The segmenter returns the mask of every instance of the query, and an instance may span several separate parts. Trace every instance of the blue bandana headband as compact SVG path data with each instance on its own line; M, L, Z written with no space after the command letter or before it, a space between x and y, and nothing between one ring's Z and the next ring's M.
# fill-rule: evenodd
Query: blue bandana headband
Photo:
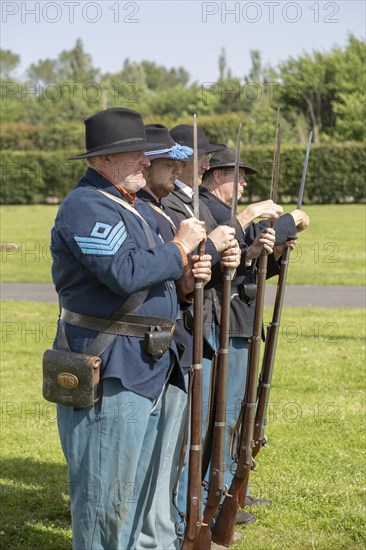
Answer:
M187 146L183 146L179 144L177 144L172 147L165 149L150 151L144 153L147 157L156 155L167 154L167 158L175 160L185 160L193 155L193 149Z

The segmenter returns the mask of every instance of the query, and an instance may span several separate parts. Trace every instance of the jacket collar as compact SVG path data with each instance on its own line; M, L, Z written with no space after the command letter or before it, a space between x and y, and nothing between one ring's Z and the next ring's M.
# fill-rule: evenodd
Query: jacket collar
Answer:
M150 202L154 204L159 207L161 207L161 201L159 200L144 187L137 192L137 197L142 200L146 202Z
M103 176L101 175L93 169L89 167L86 172L83 178L79 181L78 186L83 184L83 180L86 179L88 183L94 186L98 189L101 189L121 199L121 194L111 182Z
M118 186L113 185L110 181L90 167L88 169L84 177L87 181L96 187L96 188L101 189L117 197L124 199L132 205L134 205L136 200L136 195L131 195L121 187L119 190Z
M199 194L205 196L209 199L211 200L213 199L215 200L224 206L229 210L231 210L231 209L230 205L229 205L223 201L211 192L211 191L204 187L200 187L199 192Z
M183 202L190 205L193 203L193 196L192 198L190 197L180 188L175 183L174 185L174 189L172 192L172 194L176 196Z

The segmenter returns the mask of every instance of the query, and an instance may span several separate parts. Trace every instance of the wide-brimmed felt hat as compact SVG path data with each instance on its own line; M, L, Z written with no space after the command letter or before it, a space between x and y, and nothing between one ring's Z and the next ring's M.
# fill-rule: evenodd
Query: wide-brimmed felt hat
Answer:
M193 126L184 124L173 127L170 131L170 136L178 143L193 148ZM197 127L197 134L198 156L200 157L206 154L220 151L227 146L223 144L215 144L217 145L210 144L208 139L204 131L201 127Z
M193 152L192 148L178 144L172 138L167 127L160 124L150 124L145 125L146 137L151 146L145 151L145 154L149 159L151 161L164 158L183 162L187 162L192 158ZM165 146L161 146L162 142Z
M143 120L140 114L136 111L124 108L110 108L97 113L84 121L85 127L86 152L73 157L69 157L68 160L81 159L106 154L110 154L123 152L144 151L152 145L147 142Z
M236 153L234 149L228 148L226 147L225 149L220 151L213 154L210 160L210 167L209 171L214 171L212 170L228 167L235 167L235 161ZM256 174L257 170L245 164L243 160L240 157L239 167L244 169L246 174Z

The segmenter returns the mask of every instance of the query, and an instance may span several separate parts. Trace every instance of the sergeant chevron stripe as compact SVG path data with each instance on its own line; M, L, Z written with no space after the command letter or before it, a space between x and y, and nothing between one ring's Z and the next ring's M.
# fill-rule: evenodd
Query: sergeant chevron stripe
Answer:
M127 237L127 232L124 224L121 220L117 225L113 227L97 222L94 227L91 233L92 237L81 237L76 235L73 237L84 254L97 255L105 255L110 256L115 254L119 249ZM101 236L97 236L99 232Z

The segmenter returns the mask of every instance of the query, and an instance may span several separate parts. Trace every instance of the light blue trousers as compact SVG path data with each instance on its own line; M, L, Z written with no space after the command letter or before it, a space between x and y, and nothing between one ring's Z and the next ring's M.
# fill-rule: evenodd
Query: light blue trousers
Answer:
M244 397L246 383L248 354L247 339L238 337L231 337L229 340L228 365L227 392L226 415L225 441L224 460L224 482L229 488L233 477L233 475L230 470L235 465L230 456L230 444L235 424L239 414L241 403ZM209 394L210 388L211 368L206 368L204 364L203 375L203 417L202 421L203 433L203 437L205 435L209 410ZM209 470L206 475L206 481L209 477Z
M163 447L166 398L166 388L156 402L124 389L118 379L105 379L102 385L102 396L94 408L75 410L70 407L58 406L58 425L62 447L68 464L72 518L73 550L133 550L136 546L136 542L149 509L153 506L157 488L164 492L164 488L157 483L163 457L161 451Z
M178 549L180 544L175 530L176 517L176 510L172 501L172 491L176 480L184 434L187 405L187 394L178 388L168 385L165 397L165 425L161 451L163 458L160 464L155 499L144 520L141 531L137 541L137 549L148 549L171 550ZM185 378L188 387L188 373Z

